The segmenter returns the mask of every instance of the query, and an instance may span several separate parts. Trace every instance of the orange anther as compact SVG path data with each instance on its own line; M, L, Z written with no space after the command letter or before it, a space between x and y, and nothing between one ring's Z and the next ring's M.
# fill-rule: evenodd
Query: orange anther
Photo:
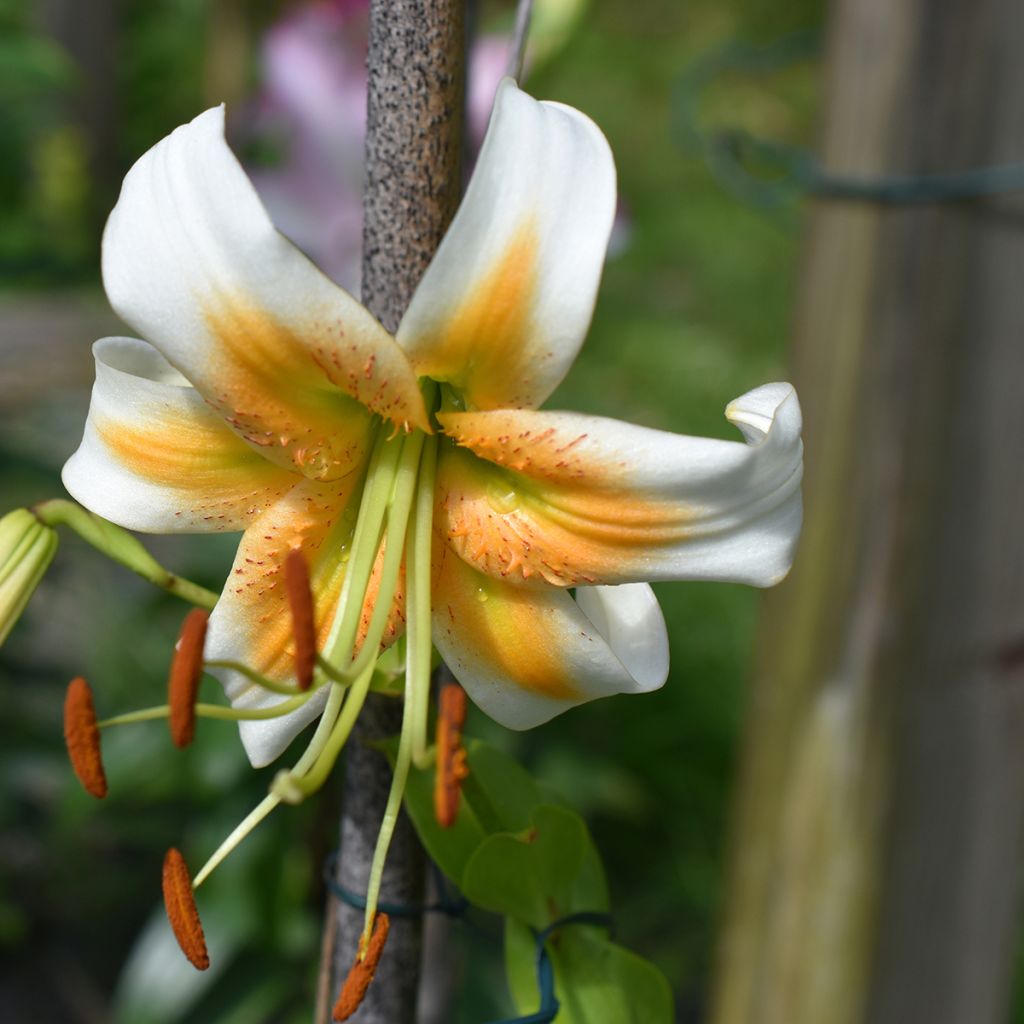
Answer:
M372 981L383 952L390 925L388 914L382 912L375 915L373 932L366 949L357 956L342 987L341 992L333 1010L332 1017L334 1021L345 1021L354 1014L361 1004Z
M193 741L195 730L195 706L200 679L202 675L204 648L209 613L197 608L190 612L183 623L170 668L168 684L169 724L172 740L180 749L187 746Z
M307 564L301 552L297 549L289 552L285 562L285 584L291 612L295 654L295 668L297 684L300 690L308 690L312 683L316 657L316 640L313 601Z
M190 962L199 970L206 970L210 963L205 937L194 898L191 877L182 854L175 848L170 848L165 855L162 873L162 887L166 912L174 934L181 949Z
M466 720L467 703L465 691L458 684L449 683L442 685L439 696L439 709L436 738L436 759L434 793L435 819L444 828L452 827L456 819L460 800L461 784L468 774L467 755L462 743L462 731Z
M91 689L84 678L76 677L68 686L64 706L64 734L69 757L75 774L88 793L97 798L102 798L107 795L108 787L101 755L100 734L96 718Z

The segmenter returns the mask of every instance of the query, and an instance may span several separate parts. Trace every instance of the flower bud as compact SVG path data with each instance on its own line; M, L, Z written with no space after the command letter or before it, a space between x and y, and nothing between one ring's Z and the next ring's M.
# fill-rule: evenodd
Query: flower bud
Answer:
M30 510L22 508L11 511L0 519L0 646L20 616L53 558L59 542L56 531L40 522Z

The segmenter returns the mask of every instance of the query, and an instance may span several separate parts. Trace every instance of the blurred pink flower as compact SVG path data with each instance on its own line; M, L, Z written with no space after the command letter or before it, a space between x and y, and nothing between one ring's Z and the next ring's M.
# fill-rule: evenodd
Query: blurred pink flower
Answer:
M275 224L340 285L358 294L362 236L363 144L366 118L368 0L314 0L291 7L264 36L261 57L263 83L250 133L252 140L271 141L282 148L281 162L273 167L249 166L250 175ZM470 144L474 155L483 137L498 85L508 64L509 38L488 34L475 41L470 55L467 109Z

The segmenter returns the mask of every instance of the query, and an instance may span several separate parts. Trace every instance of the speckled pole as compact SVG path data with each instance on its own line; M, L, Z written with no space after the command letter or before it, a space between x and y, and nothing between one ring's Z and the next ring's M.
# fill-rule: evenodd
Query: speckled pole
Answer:
M371 0L362 301L390 331L394 331L458 206L464 101L464 0ZM337 881L347 890L364 894L392 774L385 758L366 745L368 740L399 733L402 707L399 699L370 695L348 745ZM421 953L421 920L393 917L388 942L374 981L360 1010L350 1019L357 1024L414 1024ZM328 904L316 1022L325 1024L346 973L353 962L364 913L331 897ZM403 813L395 832L381 889L381 902L417 905L423 902L424 858L412 829Z
M369 78L362 302L393 332L457 208L459 198L465 75L464 52L464 0L372 0L370 17Z

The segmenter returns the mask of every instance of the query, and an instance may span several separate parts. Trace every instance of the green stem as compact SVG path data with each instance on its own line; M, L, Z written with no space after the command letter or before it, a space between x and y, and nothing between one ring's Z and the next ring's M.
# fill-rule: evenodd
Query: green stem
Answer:
M184 578L172 573L159 564L135 537L121 528L95 515L73 502L63 499L52 499L34 506L32 511L39 521L51 527L66 526L99 551L143 578L170 593L197 606L212 609L218 601L218 595Z

